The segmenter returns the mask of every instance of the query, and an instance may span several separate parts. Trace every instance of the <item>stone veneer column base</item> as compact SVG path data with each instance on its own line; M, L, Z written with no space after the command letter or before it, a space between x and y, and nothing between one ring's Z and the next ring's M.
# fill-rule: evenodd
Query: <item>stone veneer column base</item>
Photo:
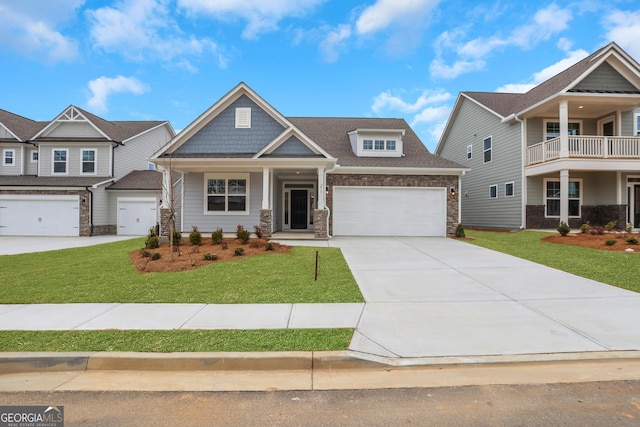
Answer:
M261 209L260 212L260 227L263 237L271 237L273 232L272 219L273 213L272 215L272 210L268 209Z
M322 239L328 239L328 210L324 209L314 209L314 228L315 238Z

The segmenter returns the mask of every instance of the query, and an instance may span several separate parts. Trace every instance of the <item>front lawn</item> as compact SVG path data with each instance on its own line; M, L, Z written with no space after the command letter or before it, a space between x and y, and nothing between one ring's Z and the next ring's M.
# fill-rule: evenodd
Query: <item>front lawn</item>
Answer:
M362 302L363 298L353 277L339 249L329 248L293 247L289 254L270 254L224 262L216 262L193 271L140 274L130 261L128 253L143 246L143 238L88 247L27 254L0 256L0 269L2 276L0 287L0 304L32 303L236 303L313 303ZM319 251L319 280L314 281L315 251Z
M584 277L640 293L640 281L637 274L640 270L640 253L615 252L560 244L541 242L541 238L553 233L530 231L524 231L512 233L506 232L495 232L472 230L466 230L466 235L475 239L469 241L470 243L505 253Z

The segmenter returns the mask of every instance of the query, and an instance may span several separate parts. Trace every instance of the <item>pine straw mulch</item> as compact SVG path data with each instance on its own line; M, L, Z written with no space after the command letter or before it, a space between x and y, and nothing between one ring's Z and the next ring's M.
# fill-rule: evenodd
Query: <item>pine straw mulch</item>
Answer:
M640 245L626 242L627 237L635 237L640 243L640 235L636 233L612 232L599 235L593 235L589 233L584 233L570 234L564 237L559 234L545 237L541 241L554 243L571 245L610 251L623 252L631 252L626 249L631 249L635 252L640 252ZM612 239L617 242L612 245L607 245L606 241Z
M129 256L133 264L141 273L179 271L188 271L216 262L222 262L255 256L263 256L276 253L288 253L292 247L272 242L273 250L265 250L269 240L253 238L244 246L238 239L230 238L225 238L222 244L213 244L210 238L202 238L202 245L192 246L187 239L183 239L180 245L173 248L173 261L171 261L171 251L169 243L162 243L158 249L140 249L130 252ZM156 260L142 256L145 250L151 253L160 253L161 258ZM217 254L217 260L204 260L204 253ZM240 256L236 255L235 250L241 246L244 250L244 254ZM227 247L223 248L225 243Z

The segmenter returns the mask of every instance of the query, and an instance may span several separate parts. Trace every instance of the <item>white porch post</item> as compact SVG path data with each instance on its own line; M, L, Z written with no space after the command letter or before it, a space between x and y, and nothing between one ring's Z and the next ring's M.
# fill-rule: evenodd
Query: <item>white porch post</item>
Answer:
M172 192L172 179L173 170L169 169L164 169L162 172L163 182L162 195L162 199L161 208L169 208L171 205L171 199L173 195Z
M560 136L560 157L565 158L569 156L568 131L568 103L565 99L565 101L560 101L559 108L559 114Z
M561 170L560 173L560 221L568 224L569 216L569 208L568 204L569 200L568 196L569 190L569 170Z
M324 168L318 168L317 172L318 176L317 195L317 209L325 209L326 205L326 177Z
M270 169L264 166L263 171L263 180L262 203L262 209L269 209L270 203L269 204L270 174Z

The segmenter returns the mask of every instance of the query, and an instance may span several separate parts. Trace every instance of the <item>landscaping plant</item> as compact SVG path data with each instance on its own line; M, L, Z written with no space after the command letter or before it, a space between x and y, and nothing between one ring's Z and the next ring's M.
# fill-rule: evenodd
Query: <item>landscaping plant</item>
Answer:
M192 226L192 231L189 235L189 239L192 246L197 246L201 245L202 241L202 236L197 226Z
M563 237L568 235L571 230L569 226L566 222L562 221L561 221L557 228L557 230L560 234Z

